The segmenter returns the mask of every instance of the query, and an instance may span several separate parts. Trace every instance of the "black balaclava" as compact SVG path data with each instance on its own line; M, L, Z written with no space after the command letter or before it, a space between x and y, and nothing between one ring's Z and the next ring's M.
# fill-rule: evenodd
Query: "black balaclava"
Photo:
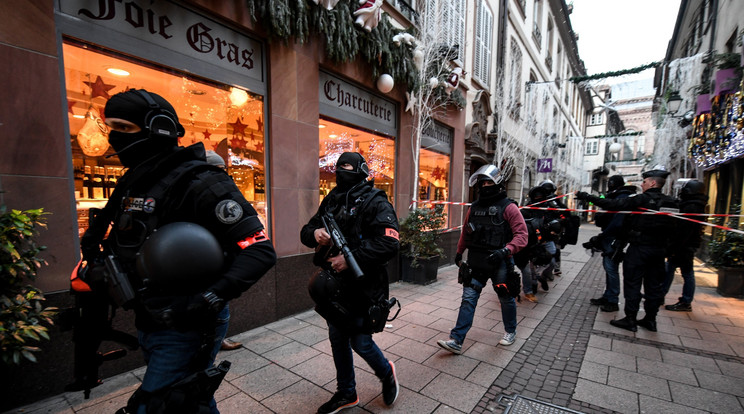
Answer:
M483 186L483 182L488 181L493 181L488 177L482 175L483 179L479 178L478 182L479 198L485 201L490 201L496 198L503 193L505 194L505 190L504 186L500 184L487 186Z
M694 198L694 196L705 193L705 185L701 182L697 180L689 180L684 185L681 190L680 197L685 200Z
M144 97L135 90L130 90L117 94L110 98L106 104L104 112L106 118L119 118L132 122L142 129L136 133L127 133L116 131L109 131L109 143L116 152L122 164L126 167L133 168L161 153L171 149L177 145L177 138L171 138L160 136L151 137L146 127L147 115L152 111ZM174 121L178 128L179 136L183 135L183 128L178 121L176 113L171 104L160 96L152 92L148 92L154 101L159 105L161 109L170 113L166 115Z
M344 152L338 159L336 166L336 183L339 191L346 192L357 184L365 180L369 174L369 170L365 159L361 154L354 152ZM341 165L347 163L353 166L353 170L346 170L340 167Z
M611 176L608 180L608 192L612 192L617 190L623 187L625 184L623 177L620 175L613 175L615 176Z

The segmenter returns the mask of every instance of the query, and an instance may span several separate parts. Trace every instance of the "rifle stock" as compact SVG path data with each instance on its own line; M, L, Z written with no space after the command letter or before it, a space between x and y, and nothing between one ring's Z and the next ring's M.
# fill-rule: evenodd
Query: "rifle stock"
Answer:
M357 262L350 249L347 242L333 216L328 213L324 213L321 217L324 226L334 244L341 252L346 260L347 264L354 274L356 278L360 278L364 276L364 274Z

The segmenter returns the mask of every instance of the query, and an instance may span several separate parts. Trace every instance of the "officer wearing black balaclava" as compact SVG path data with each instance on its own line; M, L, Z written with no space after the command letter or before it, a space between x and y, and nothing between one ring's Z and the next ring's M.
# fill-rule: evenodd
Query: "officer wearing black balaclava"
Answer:
M81 247L87 263L97 263L101 255L114 255L137 295L129 306L134 309L139 337L147 367L140 387L130 399L124 412L155 412L167 406L169 412L218 412L212 395L191 393L179 401L170 399L169 387L179 381L211 367L226 331L229 311L225 304L239 296L259 280L277 262L274 249L256 212L224 170L207 163L203 143L185 147L178 146L178 138L185 133L172 105L158 94L142 90L129 90L112 96L105 108L106 124L110 127L109 142L127 171L119 181L108 202L81 239ZM204 237L196 238L197 233L215 241L209 258L201 257L205 252ZM203 261L213 261L215 266L204 268ZM172 249L181 242L184 249Z
M394 257L399 247L398 223L395 211L384 191L375 189L373 180L368 180L369 169L363 156L355 152L343 152L336 163L336 187L324 198L315 214L301 230L300 235L303 244L317 250L313 262L323 269L312 277L309 284L310 295L316 304L315 310L327 320L333 357L337 375L337 389L332 398L318 409L318 413L331 413L357 405L359 401L356 390L352 349L365 360L382 383L383 402L387 405L392 405L398 396L399 388L393 362L386 359L372 338L372 334L380 331L383 327L371 325L370 317L372 309L377 304L388 299L388 278L386 268L387 262ZM358 279L349 268L344 256L333 248L330 236L324 227L321 215L331 214L339 226L364 276Z
M623 263L623 293L626 301L624 306L625 318L610 321L611 325L634 332L640 326L650 331L657 331L656 316L664 298L665 258L669 244L674 235L675 220L668 215L656 214L634 214L626 217L624 221L624 236L629 244ZM679 212L678 200L661 192L669 172L659 166L642 173L643 181L641 185L642 193L620 199L603 199L584 192L576 192L576 199L589 201L607 210L621 211L658 212L663 210L668 213ZM645 316L638 321L637 317L642 297L644 301Z

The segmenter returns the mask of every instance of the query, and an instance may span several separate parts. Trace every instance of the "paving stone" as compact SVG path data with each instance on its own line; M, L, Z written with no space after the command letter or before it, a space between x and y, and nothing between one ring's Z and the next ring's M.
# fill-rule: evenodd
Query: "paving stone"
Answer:
M241 342L242 342L244 347L258 354L263 354L263 353L286 344L292 341L290 338L265 328L261 328L251 331L246 335L239 335L235 337Z
M330 399L330 393L326 393L322 388L306 380L301 380L261 401L262 404L271 410L276 413L289 413L310 412L323 404ZM251 412L244 409L243 413ZM302 399L297 397L302 395Z
M663 349L661 350L663 362L675 365L678 365L698 370L698 369L720 374L721 372L713 359L708 357L690 354L685 354L680 352Z
M480 362L472 372L465 379L470 382L486 387L490 386L502 371L502 368L484 362Z
M631 414L639 412L638 401L638 396L634 393L583 379L579 379L575 388L572 398L581 401L623 413Z
M657 361L639 359L637 362L637 373L651 377L662 378L671 381L679 382L693 386L697 386L698 384L696 377L692 369L678 365L670 364Z
M594 335L596 336L591 336L589 341L588 346L608 351L612 351L612 339Z
M699 410L694 408L670 402L671 401L662 400L645 395L639 395L640 413L657 414L701 414L708 413L708 411Z
M435 341L432 341L433 346L427 343L423 343L407 338L388 348L388 351L409 359L418 363L422 363L436 353L440 351L445 351L437 345Z
M646 345L631 343L624 341L614 340L616 341L612 341L612 352L619 352L626 355L630 355L644 358L644 359L661 361L661 353L658 348Z
M415 340L422 343L426 343L433 339L441 333L437 330L431 329L424 326L412 324L408 324L395 331L398 335Z
M611 366L632 371L636 371L636 359L634 356L615 353L611 351L607 351L594 348L588 348L585 355L585 361L588 361Z
M400 385L417 392L427 385L438 375L440 371L412 361L405 358L401 358L395 361L397 375Z
M582 365L581 370L579 373L579 377L587 380L599 383L606 384L608 376L609 370L609 366L606 365L585 360Z
M301 380L301 377L275 364L271 364L231 381L232 384L254 399L260 402L264 399L285 388Z
M607 385L620 388L640 394L648 395L659 399L670 400L670 393L667 381L652 377L645 376L638 373L620 369L614 367L610 367L608 376Z
M421 393L431 398L446 404L454 408L464 412L470 412L477 404L488 388L479 386L461 379L442 373L421 391Z
M309 324L303 320L293 317L289 317L263 326L266 328L280 334L286 334L297 330L307 326Z
M321 387L336 378L336 372L332 357L329 355L321 353L305 361L290 368L292 372Z
M720 375L700 370L695 372L701 387L710 390L735 395L739 397L744 397L744 381L732 381L731 377Z
M518 342L516 342L511 346L507 347L501 346L496 347L478 342L472 345L467 351L467 356L502 368L506 366L515 354L517 350Z
M717 360L716 362L724 375L744 379L744 363L739 363L727 361Z
M472 358L465 354L461 355L456 355L444 350L440 350L425 361L423 365L461 379L465 378L472 373L475 368L480 362L477 360Z
M293 341L263 354L263 356L273 362L278 364L283 367L290 368L307 360L319 354L319 351L301 343Z
M226 380L231 380L263 367L271 363L269 360L247 349L242 349L230 355L229 361L231 362L231 366L225 377Z
M744 409L737 398L732 395L678 383L670 382L670 388L672 396L672 401L678 404L712 412L724 414L740 412Z
M286 336L296 341L308 346L312 346L320 342L328 339L328 330L313 325L309 325L289 333Z

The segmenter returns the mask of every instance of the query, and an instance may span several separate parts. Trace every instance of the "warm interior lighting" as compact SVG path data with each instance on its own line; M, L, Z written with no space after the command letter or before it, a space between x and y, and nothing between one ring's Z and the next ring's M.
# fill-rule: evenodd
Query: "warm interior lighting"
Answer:
M326 125L324 124L319 124L318 128L320 129L325 128L326 128Z
M246 91L238 88L231 88L229 97L230 101L233 105L238 106L238 107L244 105L248 101L249 97Z
M335 134L329 134L328 137L334 139L332 138L336 138L339 136Z
M75 114L71 116L74 118L79 119L84 119L85 117L85 115L79 115Z
M118 76L129 76L130 74L131 73L123 69L116 68L110 67L112 68L107 68L107 71L112 74Z

